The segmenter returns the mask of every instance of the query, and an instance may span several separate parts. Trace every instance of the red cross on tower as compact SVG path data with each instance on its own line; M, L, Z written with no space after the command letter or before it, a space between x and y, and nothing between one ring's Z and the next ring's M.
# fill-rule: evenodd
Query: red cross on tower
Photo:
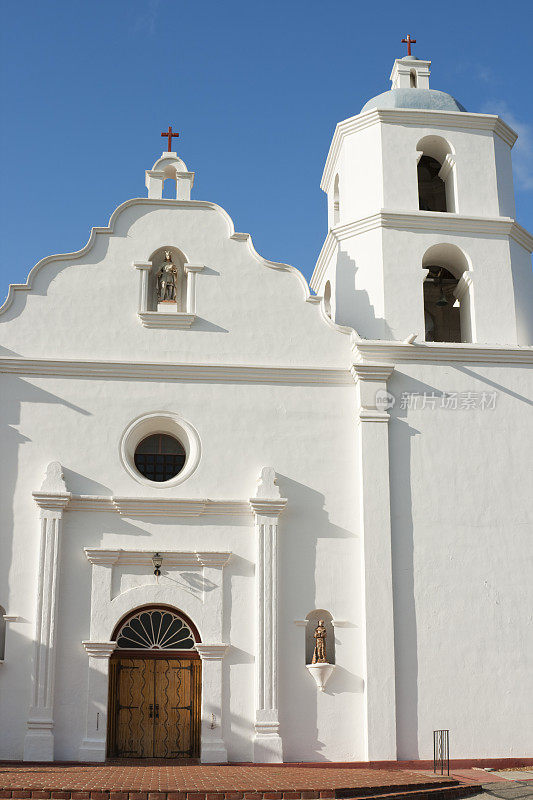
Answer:
M411 55L411 44L416 43L416 39L411 39L410 35L408 34L406 38L402 39L402 43L406 43L408 46L408 55Z
M172 126L171 128L170 124L167 132L162 132L161 135L163 137L167 137L168 139L168 152L171 152L172 148L172 138L177 137L179 137L179 133L173 133L172 130Z

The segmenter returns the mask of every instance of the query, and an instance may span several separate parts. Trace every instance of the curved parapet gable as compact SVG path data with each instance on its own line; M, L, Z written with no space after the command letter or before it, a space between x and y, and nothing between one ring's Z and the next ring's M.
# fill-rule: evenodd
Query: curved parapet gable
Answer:
M181 360L209 361L215 351L232 362L266 364L277 362L302 366L340 366L349 353L352 328L337 326L323 311L323 298L312 293L302 273L292 266L266 259L256 251L250 234L236 232L231 217L218 205L208 201L143 198L133 198L118 206L106 227L93 227L87 244L79 251L45 257L32 269L25 284L12 285L0 313L5 351L28 357L48 357L133 360L175 360L179 351ZM159 299L158 278L167 249L177 271L176 296Z
M228 237L238 241L243 241L247 242L250 253L258 263L270 268L294 274L302 287L305 300L313 302L315 298L311 293L307 281L301 272L295 267L285 264L268 260L256 252L250 233L236 233L233 221L227 212L218 204L207 201L192 200L188 201L167 199L132 198L119 205L113 212L106 227L93 227L86 245L78 251L50 255L43 258L31 269L24 284L10 284L7 296L3 304L0 308L0 314L4 313L12 304L17 292L31 291L36 275L48 264L60 261L73 261L81 258L89 253L95 245L97 236L104 235L113 235L119 218L124 211L132 206L139 205L184 208L190 207L210 209L217 212L227 223L228 231Z

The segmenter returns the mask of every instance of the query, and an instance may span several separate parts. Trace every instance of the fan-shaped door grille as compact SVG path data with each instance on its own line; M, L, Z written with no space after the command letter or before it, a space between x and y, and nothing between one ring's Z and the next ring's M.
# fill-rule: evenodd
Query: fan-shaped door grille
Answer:
M127 620L117 633L116 638L118 649L161 650L190 650L194 648L194 635L187 623L177 614L167 610L143 610Z

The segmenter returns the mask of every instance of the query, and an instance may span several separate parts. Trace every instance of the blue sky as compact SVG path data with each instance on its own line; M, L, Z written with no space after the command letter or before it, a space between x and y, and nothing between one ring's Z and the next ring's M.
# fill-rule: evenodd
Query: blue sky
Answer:
M432 60L431 87L451 92L469 111L498 113L521 134L513 153L518 222L533 229L533 92L531 86L531 35L533 12L530 0L463 2L358 3L353 0L247 0L38 0L3 0L1 45L2 151L0 294L4 297L9 283L24 281L29 270L42 256L79 249L87 242L91 226L106 225L114 208L129 197L145 196L144 174L165 148L160 133L171 123L180 133L176 149L196 175L193 198L219 202L234 219L236 230L249 232L260 255L297 266L309 278L326 232L326 203L319 184L335 122L358 113L365 100L388 88L392 60L406 51L400 40L408 33L417 39L414 54Z

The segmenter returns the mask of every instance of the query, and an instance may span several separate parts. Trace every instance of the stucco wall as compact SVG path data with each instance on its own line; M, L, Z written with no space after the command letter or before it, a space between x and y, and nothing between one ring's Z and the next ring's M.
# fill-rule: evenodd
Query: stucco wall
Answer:
M517 349L492 356L493 366L468 363L398 364L388 387L397 398L389 427L392 540L392 564L375 564L381 575L392 575L395 650L396 704L389 716L368 708L368 686L394 681L394 674L375 677L381 665L366 663L385 630L364 617L372 612L372 572L362 553L382 553L386 518L376 525L360 511L363 490L366 510L387 502L386 420L366 394L364 414L349 370L355 357L348 334L330 324L296 272L261 261L247 240L232 238L232 226L224 211L208 205L155 200L126 206L114 218L114 233L100 232L83 256L50 261L32 275L32 290L16 290L2 317L2 412L0 602L19 621L9 623L5 664L0 666L1 715L0 758L21 758L31 691L40 515L31 494L40 488L47 464L60 461L68 490L76 495L186 498L249 501L262 466L272 466L286 504L279 527L279 717L285 760L360 760L383 749L393 757L391 729L396 726L399 757L429 757L433 727L450 727L456 757L526 755L527 641L530 600L525 476L529 467L530 371L513 362ZM90 635L91 569L82 548L123 548L127 550L231 551L234 555L223 571L223 642L231 645L223 661L223 733L230 760L252 759L256 659L255 536L253 516L151 517L66 508L63 526L56 653L55 758L77 759L85 731L89 661L80 643ZM122 466L120 440L134 418L153 412L177 414L196 428L202 449L198 467L186 481L169 489L142 485ZM197 318L190 330L146 329L138 318L140 274L132 265L165 244L178 247L191 263L205 265L197 277ZM335 621L337 668L322 694L305 668L304 626L296 624L315 608L328 609ZM497 391L494 410L402 410L401 392ZM182 569L162 576L160 586L176 586L176 605L201 618L201 606ZM196 366L189 376L140 372L140 362L219 366L218 378ZM378 449L359 465L358 440L361 425L379 427ZM131 570L123 588L142 582L144 603L158 596L151 571ZM231 365L267 366L265 373L223 371ZM387 741L368 741L368 719L381 721L369 734ZM283 372L287 367L315 369L313 374ZM486 721L497 696L499 715ZM374 360L390 357L385 344ZM368 234L369 249L382 233Z
M442 367L398 365L389 385L397 399L390 424L390 466L396 663L398 758L431 758L433 729L449 728L453 757L527 756L533 731L529 710L533 693L532 582L533 558L531 505L527 486L531 481L531 372L530 368L452 364ZM458 408L441 408L443 392L458 393ZM417 408L401 408L403 394L419 393ZM462 408L464 392L470 392L477 408ZM494 408L481 408L484 392L488 403L496 402Z

